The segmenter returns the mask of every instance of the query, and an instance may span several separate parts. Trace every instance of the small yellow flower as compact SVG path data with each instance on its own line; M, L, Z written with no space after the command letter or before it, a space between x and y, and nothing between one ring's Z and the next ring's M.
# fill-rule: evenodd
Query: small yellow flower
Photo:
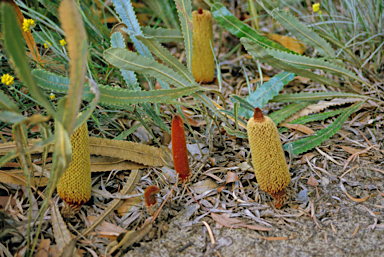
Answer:
M50 99L53 100L55 99L55 94L51 93L50 94Z
M64 46L67 44L65 40L66 39L62 39L61 41L60 39L60 43L63 47Z
M50 44L47 40L45 44L44 42L44 48L47 48L45 49L49 48L50 45L51 47L51 42Z
M24 31L27 32L31 30L35 25L35 21L32 19L24 19L23 24L22 26Z
M322 15L322 11L317 12L320 14L318 15Z
M4 74L1 78L1 83L2 83L8 86L13 84L14 82L14 77L8 74Z
M319 11L320 7L320 3L316 3L312 5L313 12L315 12L315 13Z

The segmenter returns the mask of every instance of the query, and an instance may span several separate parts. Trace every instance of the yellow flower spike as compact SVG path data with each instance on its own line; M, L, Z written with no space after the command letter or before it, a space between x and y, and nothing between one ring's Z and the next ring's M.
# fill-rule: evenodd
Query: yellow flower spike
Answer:
M60 39L60 43L63 47L64 46L67 44L65 40L66 39L62 39L61 41Z
M315 12L315 13L319 11L320 7L320 3L316 3L312 5L313 12Z
M50 99L53 100L55 99L55 94L51 93L50 94Z
M35 25L35 21L32 19L24 19L23 22L22 29L26 32L30 31Z
M198 9L200 10L192 12L193 20L193 46L192 69L192 73L195 79L199 83L208 83L213 81L215 73L215 69L214 56L211 49L211 44L213 44L212 16L211 12L206 10Z
M74 131L70 138L72 149L71 162L63 175L60 179L57 186L57 191L59 195L65 202L65 207L63 211L64 216L71 216L80 209L82 205L86 203L91 198L91 178L90 161L89 142L87 124L85 123L80 127Z
M257 181L261 189L271 195L275 200L276 209L282 207L285 203L285 187L290 183L290 174L286 162L283 149L280 140L277 128L274 122L268 116L263 116L262 111L258 108L256 108L253 117L247 122L247 131L252 157L252 161Z
M2 83L8 86L13 84L14 82L14 77L10 75L7 73L8 74L3 74L1 78L1 83Z

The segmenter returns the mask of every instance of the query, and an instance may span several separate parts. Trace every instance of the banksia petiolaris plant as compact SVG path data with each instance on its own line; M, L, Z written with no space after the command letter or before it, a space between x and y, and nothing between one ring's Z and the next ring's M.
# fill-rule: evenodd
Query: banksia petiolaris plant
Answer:
M59 195L65 203L65 207L62 213L66 216L69 216L80 209L82 205L90 199L91 195L91 180L90 159L89 142L87 124L85 123L74 131L70 138L72 150L71 162L63 175L60 179L57 186L57 191Z
M175 170L179 175L179 180L184 183L188 181L190 175L190 171L188 157L188 153L186 143L185 133L184 128L183 121L181 117L177 115L175 115L172 120L171 130L172 150L174 165Z
M211 43L213 46L212 15L210 11L200 9L192 12L193 20L193 46L192 69L192 73L195 79L199 83L208 83L213 81L215 69L214 56L212 52Z
M287 164L284 156L284 152L280 140L277 128L274 122L268 117L263 115L261 110L259 108L255 108L254 116L248 121L247 127L247 131L252 157L252 161L254 168L257 181L262 190L270 194L274 199L276 208L282 207L285 203L285 187L290 183L290 176Z

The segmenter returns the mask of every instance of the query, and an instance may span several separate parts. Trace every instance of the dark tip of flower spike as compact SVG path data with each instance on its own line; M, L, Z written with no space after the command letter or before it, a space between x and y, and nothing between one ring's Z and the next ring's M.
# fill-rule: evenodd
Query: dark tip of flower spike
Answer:
M264 116L260 108L256 107L258 108L255 108L254 115L253 117L255 121L261 122L264 121Z
M203 14L203 12L202 8L199 8L198 10L198 14Z

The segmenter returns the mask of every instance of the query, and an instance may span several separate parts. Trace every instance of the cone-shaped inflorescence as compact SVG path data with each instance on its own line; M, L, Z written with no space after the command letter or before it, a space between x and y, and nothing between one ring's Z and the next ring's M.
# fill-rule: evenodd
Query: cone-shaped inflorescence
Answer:
M151 206L157 204L156 194L161 190L155 185L152 185L148 187L145 190L144 196L145 200L146 206L150 207Z
M193 20L193 46L192 69L192 73L195 79L199 83L208 83L213 81L214 77L215 67L214 56L212 51L211 44L213 45L212 15L210 11L200 9L192 12Z
M63 212L68 216L69 216L80 209L82 205L90 199L91 195L91 178L90 161L89 142L87 124L85 123L74 131L70 138L72 150L71 162L63 175L60 179L57 186L57 191L59 195L64 201L66 203L66 207Z
M171 130L172 148L174 167L176 171L179 175L179 180L184 183L188 181L190 175L190 171L188 157L188 153L186 143L185 133L184 128L183 121L181 117L177 115L175 115L172 120Z
M263 191L270 193L275 200L275 205L278 209L285 204L285 187L290 183L290 176L284 155L284 153L276 125L269 117L263 115L260 109L256 108L253 117L248 121L247 128L248 138L251 150L253 164L258 184Z

